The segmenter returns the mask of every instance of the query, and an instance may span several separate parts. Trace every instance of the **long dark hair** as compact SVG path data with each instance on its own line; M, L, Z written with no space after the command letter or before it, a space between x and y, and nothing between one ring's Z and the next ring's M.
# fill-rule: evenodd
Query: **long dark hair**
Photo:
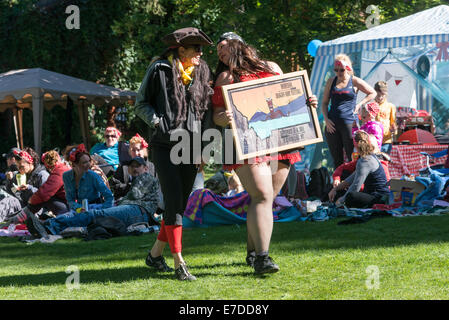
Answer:
M212 76L210 69L205 61L201 59L199 65L195 66L193 82L187 89L180 80L181 75L177 67L180 60L178 52L178 48L168 48L161 56L152 60L167 59L171 54L173 58L172 72L174 85L174 96L177 104L176 125L177 126L187 119L187 112L189 108L189 103L186 98L186 90L188 90L190 97L190 104L193 104L196 118L197 120L201 120L205 112L210 108L213 92L211 80Z
M230 57L229 61L229 65L226 65L220 60L215 71L214 80L214 84L218 76L218 75L224 71L229 70L233 77L235 82L239 82L240 76L246 74L254 74L258 72L266 72L270 73L275 74L275 73L267 63L259 58L258 54L256 49L236 39L226 40L229 48Z

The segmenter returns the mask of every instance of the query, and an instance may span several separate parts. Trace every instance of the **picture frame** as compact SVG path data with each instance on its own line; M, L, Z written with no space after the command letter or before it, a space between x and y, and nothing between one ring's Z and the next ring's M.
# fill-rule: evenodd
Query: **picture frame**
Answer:
M231 124L237 160L241 161L259 156L270 155L285 151L297 149L304 146L321 142L323 140L316 109L306 104L312 94L307 71L303 70L270 77L222 86L222 90L226 109L232 111L233 117Z

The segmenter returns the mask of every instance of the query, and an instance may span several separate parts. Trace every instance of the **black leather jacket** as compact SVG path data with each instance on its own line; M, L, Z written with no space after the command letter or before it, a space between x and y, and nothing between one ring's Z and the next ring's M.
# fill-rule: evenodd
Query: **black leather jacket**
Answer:
M190 132L196 132L195 123L195 115L193 103L190 99L188 91L186 90L189 111L187 114L187 120L176 127L176 110L177 106L174 95L172 67L168 60L157 60L149 66L138 92L136 100L135 111L138 116L150 126L149 142L153 145L172 146L176 144L176 141L170 141L170 135L175 129L180 128L186 129ZM204 114L201 123L201 132L211 127L212 122L212 108Z

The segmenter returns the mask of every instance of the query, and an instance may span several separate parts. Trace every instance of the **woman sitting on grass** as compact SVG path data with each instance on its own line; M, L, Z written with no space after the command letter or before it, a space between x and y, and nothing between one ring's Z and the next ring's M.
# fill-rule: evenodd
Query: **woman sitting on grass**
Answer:
M46 181L29 200L28 207L33 213L37 213L40 209L45 208L50 211L52 211L54 215L57 215L69 211L65 194L64 184L62 178L63 173L71 169L66 164L62 162L57 151L52 150L43 154L42 161L50 175Z
M371 207L375 204L386 204L388 199L389 191L387 184L388 181L384 170L379 160L374 153L375 148L371 142L369 134L364 131L360 130L355 133L355 146L360 156L356 166L356 171L352 173L349 177L333 188L329 195L331 201L334 201L337 192L341 190L347 189L346 193L336 201L336 205L345 205L354 208L362 208ZM360 192L362 185L364 185L363 192Z
M84 211L82 208L82 201L87 198L89 205L89 207L95 209L102 209L112 207L114 198L112 192L106 185L100 176L90 169L91 167L91 157L85 148L83 144L73 148L67 152L68 157L73 169L68 171L63 174L63 178L67 201L71 210L78 211Z

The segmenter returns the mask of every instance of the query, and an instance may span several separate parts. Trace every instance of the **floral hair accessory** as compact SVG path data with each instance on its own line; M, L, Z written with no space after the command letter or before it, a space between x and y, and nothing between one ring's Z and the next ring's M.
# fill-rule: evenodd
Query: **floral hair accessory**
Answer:
M352 69L345 61L341 60L336 60L334 65L337 67L341 67L347 70L348 71L352 71Z
M148 148L149 145L148 144L143 137L141 137L137 132L136 135L133 137L135 137L140 140L140 142L143 149Z
M35 163L34 162L33 158L31 156L28 152L24 151L20 151L18 155L20 158L31 164Z
M366 111L372 116L374 117L375 116L379 113L380 109L380 107L378 103L373 101L368 103L365 106Z
M87 151L84 145L85 144L81 144L71 150L69 153L69 161L74 162L76 161L76 158L77 154L82 153L87 153Z

